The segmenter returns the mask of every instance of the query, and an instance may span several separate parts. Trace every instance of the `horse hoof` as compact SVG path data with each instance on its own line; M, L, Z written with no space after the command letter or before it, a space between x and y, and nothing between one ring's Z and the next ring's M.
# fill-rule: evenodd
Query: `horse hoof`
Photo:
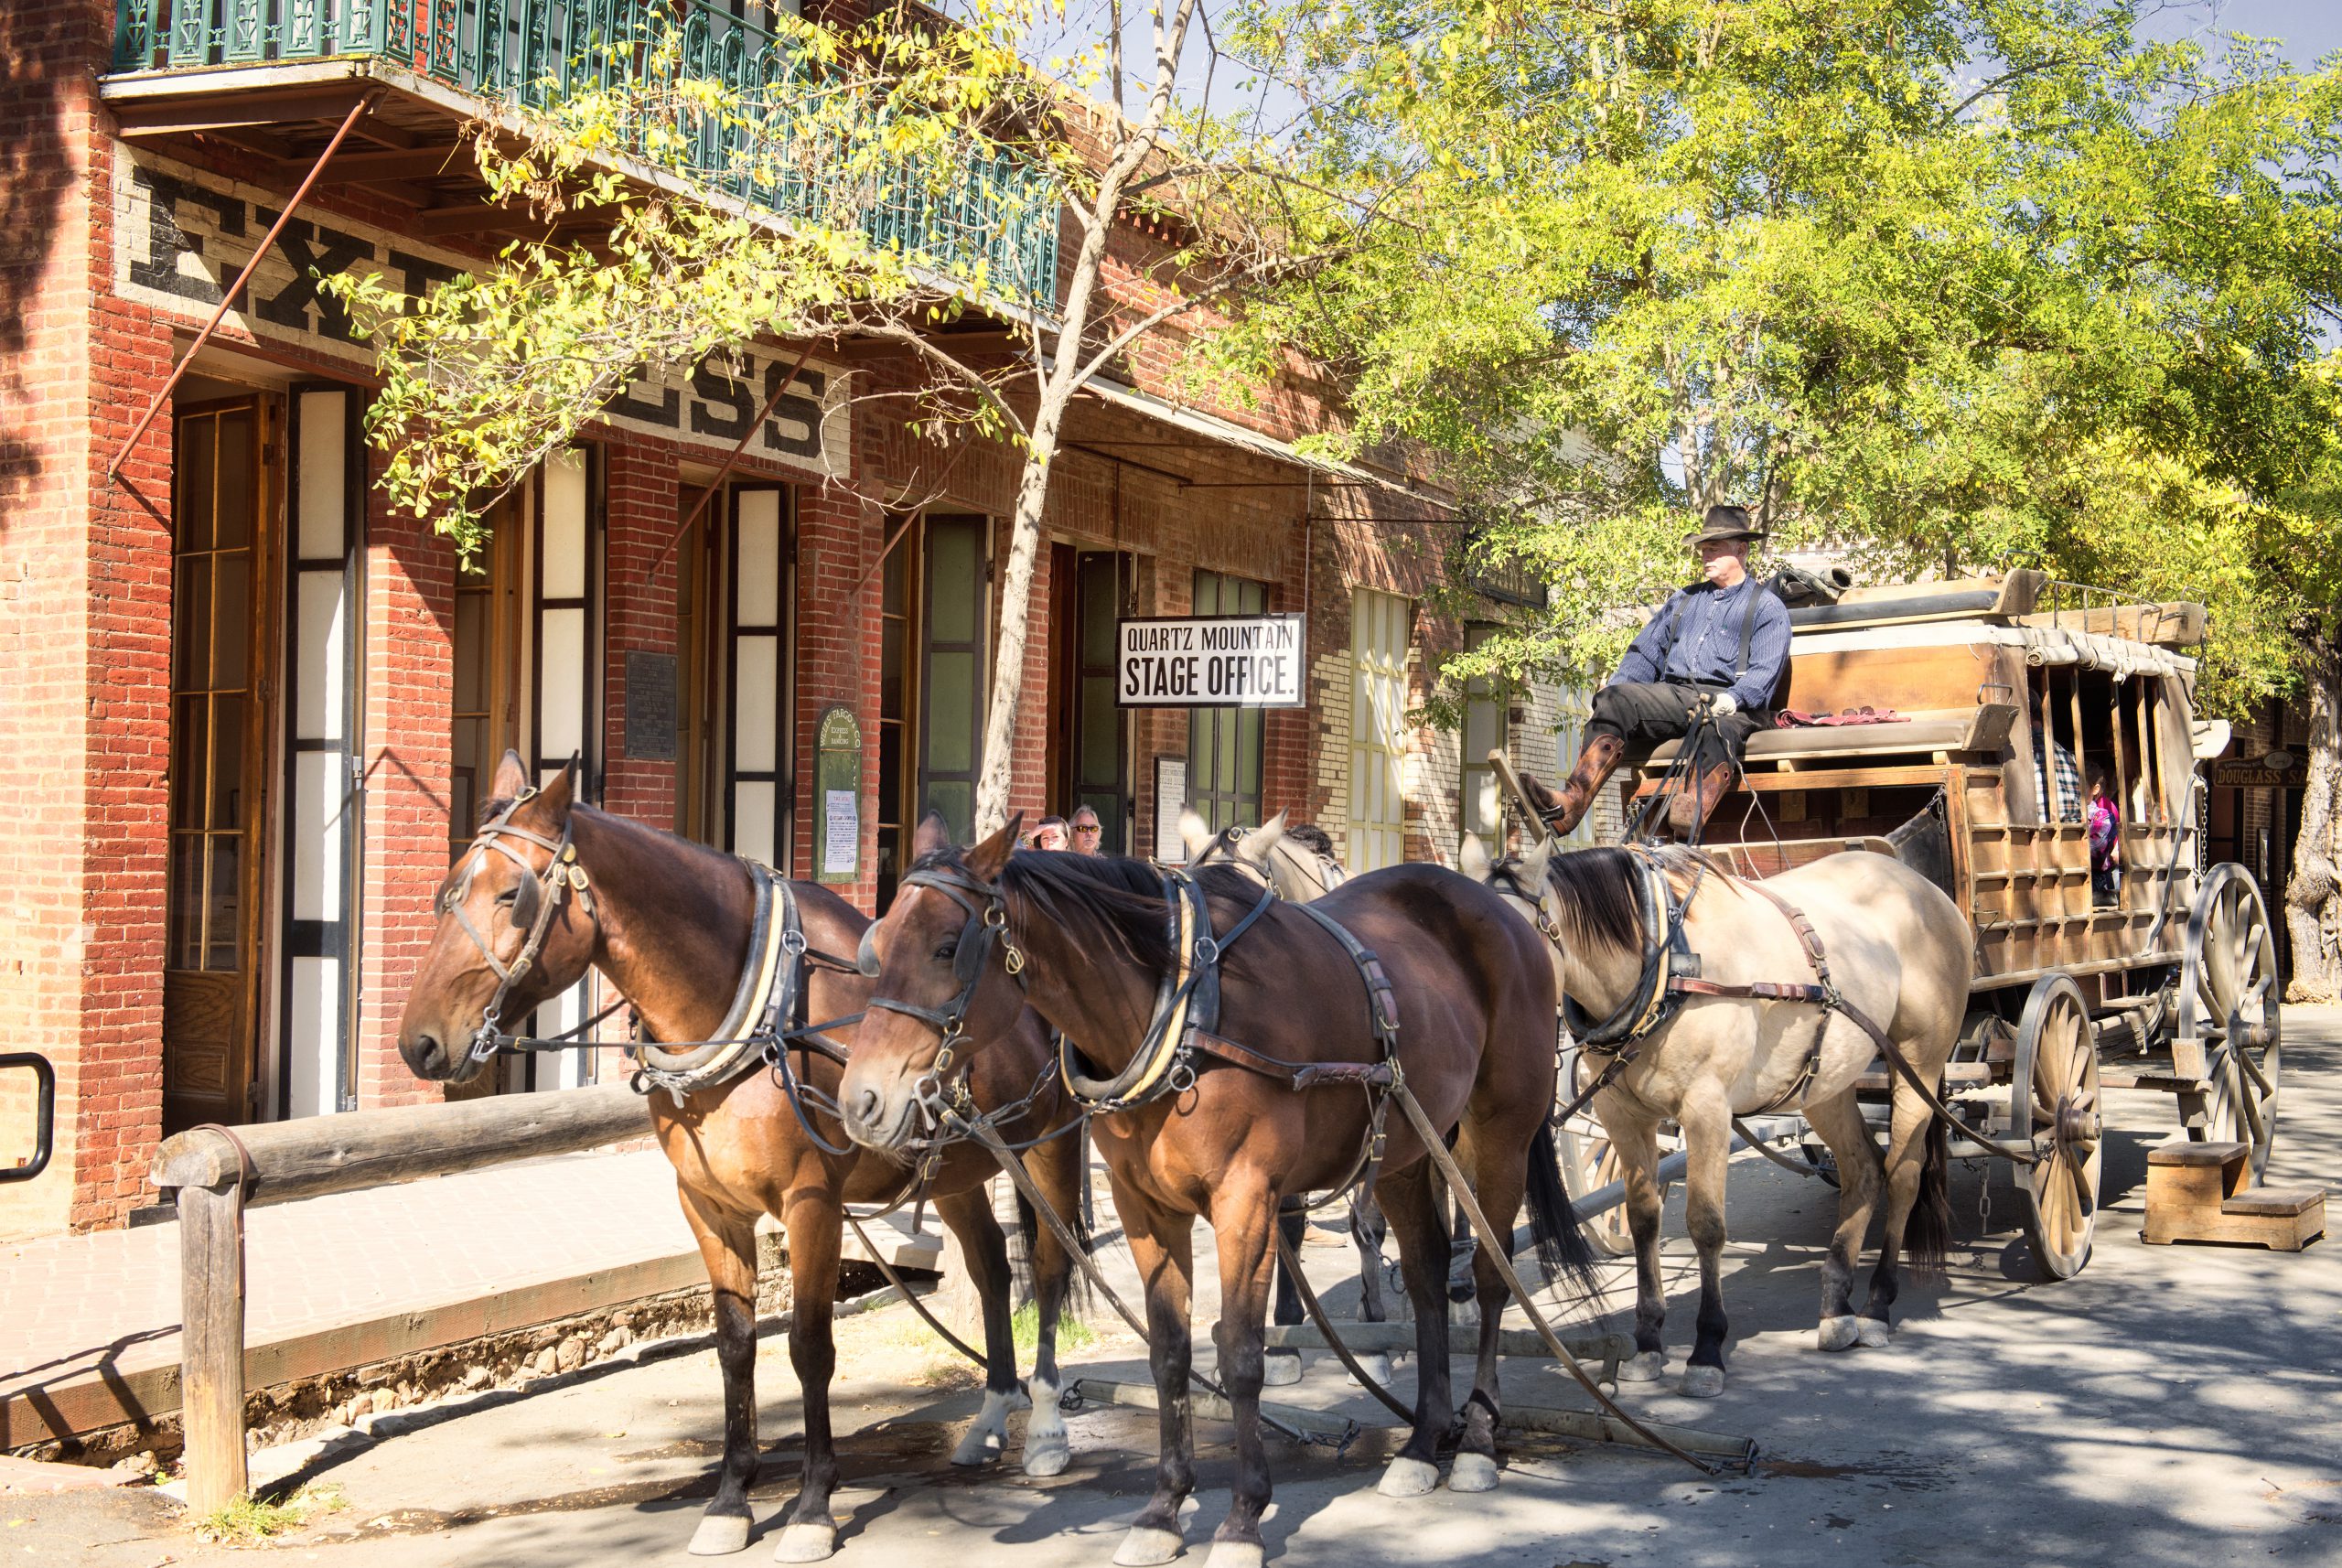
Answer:
M1392 1373L1391 1359L1387 1355L1377 1353L1359 1358L1359 1365L1368 1376L1376 1382L1386 1386L1390 1383Z
M1113 1559L1117 1568L1157 1568L1175 1560L1185 1550L1182 1537L1175 1530L1152 1527L1134 1526L1128 1530Z
M1494 1457L1474 1452L1460 1452L1455 1456L1448 1481L1450 1492L1478 1493L1495 1489L1499 1483L1499 1469Z
M1886 1348L1891 1342L1891 1326L1885 1319L1865 1316L1859 1319L1857 1326L1858 1344L1864 1348Z
M1023 1471L1028 1477L1047 1477L1061 1474L1069 1465L1069 1441L1061 1434L1052 1440L1026 1441L1023 1457Z
M772 1559L777 1563L798 1563L821 1562L833 1555L836 1550L836 1528L833 1522L816 1520L790 1523L780 1533Z
M1287 1386L1300 1382L1303 1376L1303 1360L1299 1349L1273 1348L1264 1352L1263 1382L1265 1386Z
M1725 1380L1724 1368L1706 1365L1696 1365L1686 1368L1680 1391L1686 1397L1703 1399L1718 1397L1724 1391Z
M1429 1493L1436 1487L1439 1478L1436 1466L1426 1461L1401 1455L1392 1459L1378 1483L1378 1493L1388 1498L1413 1498Z
M950 1461L954 1466L965 1467L980 1466L999 1459L1004 1451L1004 1438L1003 1434L995 1430L980 1427L970 1432L954 1449Z
M689 1554L705 1556L726 1555L745 1551L753 1521L745 1515L710 1515L703 1517L687 1548Z
M1857 1319L1850 1315L1822 1319L1818 1329L1818 1346L1824 1352L1833 1352L1854 1347L1859 1341L1860 1331Z
M1262 1568L1264 1559L1264 1547L1260 1541L1228 1540L1215 1541L1207 1560L1206 1568Z
M1657 1380L1663 1373L1666 1363L1665 1354L1661 1349L1639 1352L1619 1365L1617 1378L1620 1382L1641 1382Z

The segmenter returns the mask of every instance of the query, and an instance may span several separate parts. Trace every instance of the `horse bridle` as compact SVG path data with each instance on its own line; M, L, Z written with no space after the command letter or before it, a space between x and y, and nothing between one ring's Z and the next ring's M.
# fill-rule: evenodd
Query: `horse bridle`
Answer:
M540 792L534 786L524 788L490 821L480 827L472 841L463 870L438 898L438 914L452 917L499 978L500 984L484 1008L481 1026L475 1031L467 1055L474 1060L489 1060L505 1038L501 1015L511 993L539 961L564 898L575 890L588 918L598 924L584 868L577 865L570 825L565 822L558 841L512 824L510 818ZM516 885L510 919L515 929L526 929L522 945L508 964L462 907L491 849L506 856L521 869L523 879ZM551 858L542 871L508 840L516 840L549 850Z
M1005 971L1023 988L1024 952L1006 938L1006 900L996 886L985 884L954 866L935 865L912 871L902 878L901 888L929 887L940 892L961 907L967 916L955 948L952 972L961 987L951 999L939 1007L874 994L865 1001L865 1011L888 1011L917 1018L938 1030L940 1037L935 1058L913 1088L921 1105L933 1115L944 1101L943 1082L957 1063L957 1047L965 1036L964 1022L995 944L1003 948ZM882 966L875 950L876 921L865 929L857 953L857 970L875 979Z

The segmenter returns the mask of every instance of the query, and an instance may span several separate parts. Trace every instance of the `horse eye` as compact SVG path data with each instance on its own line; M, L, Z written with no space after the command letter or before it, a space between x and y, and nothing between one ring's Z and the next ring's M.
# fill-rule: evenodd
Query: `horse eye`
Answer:
M517 887L501 892L495 900L497 907L507 908L510 907L517 901L518 892Z
M934 956L938 961L949 961L956 957L958 942L956 938L945 942L936 950Z

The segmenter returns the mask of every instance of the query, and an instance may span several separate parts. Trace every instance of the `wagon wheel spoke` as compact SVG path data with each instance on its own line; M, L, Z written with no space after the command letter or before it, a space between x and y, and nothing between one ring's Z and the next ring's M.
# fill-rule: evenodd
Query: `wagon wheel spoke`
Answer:
M2082 1158L2062 1162L2070 1183L2074 1212L2078 1219L2085 1219L2094 1213L2095 1195L2090 1191L2086 1172L2083 1167L2087 1158L2086 1154Z

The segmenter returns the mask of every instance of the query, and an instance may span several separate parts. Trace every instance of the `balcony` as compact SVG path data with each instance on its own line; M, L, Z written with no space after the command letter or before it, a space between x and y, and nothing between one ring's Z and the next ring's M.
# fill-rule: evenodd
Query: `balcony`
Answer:
M605 86L641 72L654 29L681 18L682 75L723 81L753 115L783 125L803 70L784 41L756 21L757 0L742 0L746 16L695 0L119 0L110 88L167 77L189 89L280 97L307 73L296 68L335 64L352 73L421 82L492 105L536 111L578 89ZM1047 181L1030 166L1002 156L972 164L939 183L908 166L861 205L860 224L876 244L962 275L981 262L987 294L1021 309L1053 314L1058 248L1057 199ZM784 220L806 220L819 209L817 176L754 180L737 166L738 135L704 124L685 127L693 172ZM422 233L488 226L443 221Z

